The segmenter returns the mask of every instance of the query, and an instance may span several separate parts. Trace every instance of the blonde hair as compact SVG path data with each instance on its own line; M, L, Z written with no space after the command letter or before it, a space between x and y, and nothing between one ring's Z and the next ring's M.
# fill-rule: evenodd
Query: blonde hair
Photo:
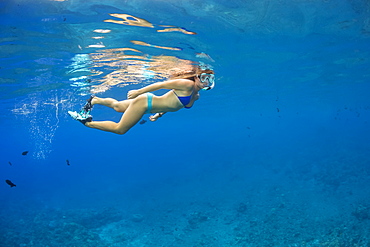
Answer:
M211 68L203 66L193 65L192 65L190 70L184 71L186 70L181 70L181 69L176 71L172 71L171 76L170 74L170 79L184 79L195 80L195 78L203 73L212 74L214 74L214 72Z

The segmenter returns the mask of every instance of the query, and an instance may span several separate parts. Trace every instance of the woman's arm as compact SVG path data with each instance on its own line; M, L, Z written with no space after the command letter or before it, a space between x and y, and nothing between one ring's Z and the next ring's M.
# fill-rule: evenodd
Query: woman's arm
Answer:
M161 89L166 89L185 90L189 90L187 89L193 86L193 82L191 80L183 79L176 79L174 80L170 80L162 82L157 82L137 90L130 90L127 95L127 98L130 99L136 98L138 96L144 93L155 91Z

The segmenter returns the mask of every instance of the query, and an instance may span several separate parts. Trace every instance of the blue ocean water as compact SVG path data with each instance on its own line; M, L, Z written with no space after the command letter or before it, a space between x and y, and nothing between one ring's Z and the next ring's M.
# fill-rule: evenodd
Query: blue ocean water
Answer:
M365 0L287 0L273 1L269 0L149 1L139 0L123 1L41 0L32 2L24 0L2 0L0 4L0 126L2 134L2 154L0 158L0 246L92 246L192 246L328 246L369 246L370 216L370 99L370 2ZM156 122L139 123L123 136L87 128L68 116L67 110L79 110L90 94L124 100L128 91L165 79L168 71L190 61L200 61L212 65L216 74L216 88L203 92L193 108L167 114ZM95 106L92 114L96 120L119 120L122 115L102 106ZM17 186L12 188L4 181L9 180Z

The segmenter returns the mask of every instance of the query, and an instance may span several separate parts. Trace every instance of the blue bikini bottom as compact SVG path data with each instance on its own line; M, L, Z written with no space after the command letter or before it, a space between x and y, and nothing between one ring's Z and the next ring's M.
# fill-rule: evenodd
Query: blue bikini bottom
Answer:
M145 113L146 114L150 114L152 109L152 102L153 94L151 93L146 93L147 97L147 109Z

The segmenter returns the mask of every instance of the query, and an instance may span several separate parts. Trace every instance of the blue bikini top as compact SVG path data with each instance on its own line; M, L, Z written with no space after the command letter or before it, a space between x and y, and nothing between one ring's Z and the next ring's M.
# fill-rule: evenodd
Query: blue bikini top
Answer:
M191 94L192 95L186 96L178 96L175 91L173 91L178 98L181 103L183 104L184 108L187 108L188 109L192 107L193 106L187 107L186 104L187 106L190 102L192 98L193 92L193 90Z

